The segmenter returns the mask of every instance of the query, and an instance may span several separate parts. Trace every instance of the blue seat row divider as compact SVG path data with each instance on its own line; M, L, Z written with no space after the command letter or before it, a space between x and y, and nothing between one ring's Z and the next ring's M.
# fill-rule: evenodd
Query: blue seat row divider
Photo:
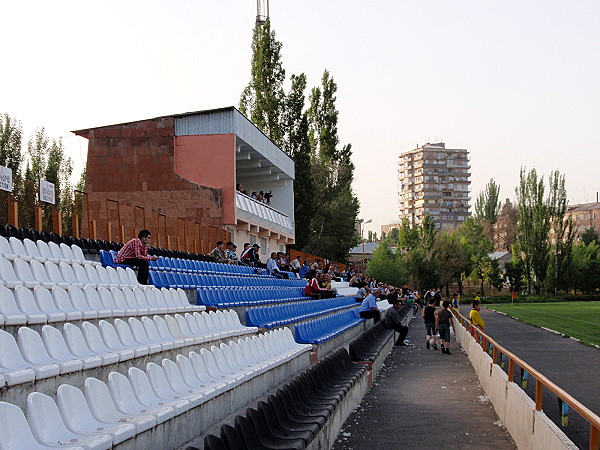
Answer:
M193 273L169 272L150 270L149 277L149 281L157 287L177 287L185 289L194 289L202 287L265 287L290 288L303 290L305 282L298 283L299 280L282 280L275 278L270 279L232 276L222 276Z
M351 309L298 324L295 327L295 340L299 343L305 343L318 344L327 341L366 320L359 316L359 307Z
M151 270L191 273L198 273L222 275L250 276L255 277L265 277L272 278L267 274L265 269L241 265L227 264L205 261L165 257L161 257L156 261L151 261L150 266Z
M237 287L208 287L197 289L197 304L202 305L218 307L253 306L264 304L295 302L305 300L311 300L311 297L304 297L303 288L285 287Z
M313 300L290 303L279 305L250 308L246 309L246 325L265 328L269 328L303 320L347 308L356 304L355 297L338 297L338 298L318 300Z

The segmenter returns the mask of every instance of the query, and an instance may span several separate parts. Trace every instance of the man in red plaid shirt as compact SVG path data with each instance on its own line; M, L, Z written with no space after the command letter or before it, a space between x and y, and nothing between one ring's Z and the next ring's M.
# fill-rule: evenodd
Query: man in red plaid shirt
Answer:
M130 239L121 249L115 259L115 263L128 265L139 268L137 278L140 284L144 285L148 284L149 266L149 261L153 261L158 260L158 257L148 255L148 248L151 238L151 233L147 230L141 230L138 235L138 238Z

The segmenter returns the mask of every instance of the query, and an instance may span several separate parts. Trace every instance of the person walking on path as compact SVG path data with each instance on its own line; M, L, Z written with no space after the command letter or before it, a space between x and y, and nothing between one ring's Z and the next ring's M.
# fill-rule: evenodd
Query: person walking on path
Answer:
M442 309L437 312L436 328L439 332L440 338L441 350L442 354L451 355L450 348L450 327L454 327L452 320L452 314L449 309L450 303L445 299L442 304Z
M154 261L158 260L158 257L148 255L148 245L150 244L151 236L150 231L143 229L138 234L138 238L131 239L119 251L115 259L115 263L119 264L123 264L138 268L137 280L140 284L147 285L148 283L149 267L149 261Z
M402 301L400 298L396 298L393 302L392 307L387 309L383 320L384 326L388 329L392 329L399 333L399 335L394 345L401 346L405 346L404 341L408 333L408 327L402 324L402 318L400 315L399 311L402 307Z
M366 319L373 318L375 324L380 320L381 316L380 312L377 306L377 299L380 295L380 291L378 288L374 288L368 296L364 299L359 308L359 313L360 317Z
M433 337L433 349L438 350L436 339L435 327L436 323L436 309L434 305L435 301L431 295L428 301L428 305L423 309L422 314L424 321L427 335L426 348L430 350L431 346L430 342Z
M485 329L485 323L481 316L479 312L481 309L480 301L475 299L472 303L472 309L469 316L471 323L482 331L486 330Z

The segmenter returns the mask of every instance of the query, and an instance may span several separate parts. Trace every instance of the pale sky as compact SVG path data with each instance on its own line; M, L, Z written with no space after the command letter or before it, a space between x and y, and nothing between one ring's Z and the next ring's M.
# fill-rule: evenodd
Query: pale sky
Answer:
M339 132L341 143L352 143L356 168L354 189L361 202L360 218L374 220L367 228L379 233L380 225L397 220L397 155L428 142L444 141L447 147L470 150L473 199L492 177L500 184L502 198L513 197L521 165L547 175L556 168L566 175L570 203L594 202L600 187L596 172L600 162L600 4L599 0L455 1L270 0L271 23L283 45L282 54L288 80L292 73L306 72L310 88L318 84L324 69L328 68L338 85ZM2 44L0 75L0 110L22 121L26 140L35 128L44 126L51 138L61 137L79 172L86 157L87 141L69 133L73 130L199 110L238 105L239 95L249 80L252 30L256 13L255 0L148 0L62 1L3 1L0 19Z

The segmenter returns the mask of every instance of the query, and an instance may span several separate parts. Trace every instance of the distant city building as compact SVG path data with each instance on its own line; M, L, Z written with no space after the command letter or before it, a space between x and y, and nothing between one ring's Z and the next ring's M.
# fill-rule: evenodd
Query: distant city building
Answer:
M454 229L464 222L469 213L469 204L470 168L467 149L447 149L444 143L428 144L414 150L401 154L399 162L399 199L400 221L407 217L412 226L421 224L426 215L430 215L439 230Z
M591 203L569 205L564 218L572 217L575 223L577 230L577 234L583 233L587 228L594 228L597 232L600 231L600 202L595 202Z
M391 224L381 225L381 238L385 232L386 237L392 229L399 229L401 225L400 223L393 223Z

